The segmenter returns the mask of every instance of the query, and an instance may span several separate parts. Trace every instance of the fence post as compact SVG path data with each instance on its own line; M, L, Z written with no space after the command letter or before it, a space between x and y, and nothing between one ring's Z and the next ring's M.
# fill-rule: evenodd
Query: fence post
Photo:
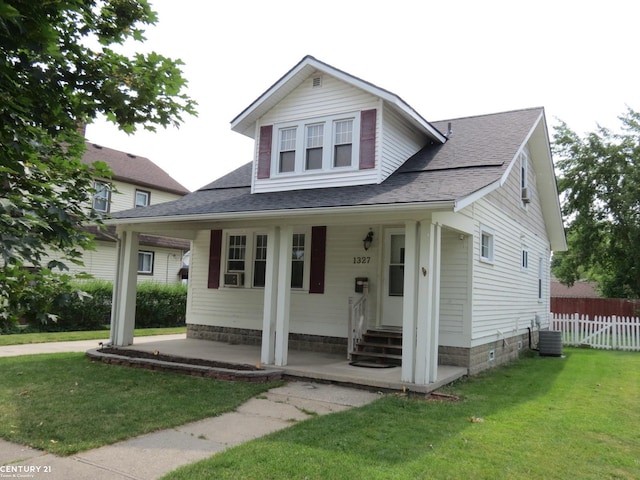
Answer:
M616 315L612 315L611 319L612 337L612 350L616 350L618 346L617 341L617 317Z
M574 316L573 326L572 331L573 336L572 343L574 346L578 344L578 339L579 319L579 313L575 313Z

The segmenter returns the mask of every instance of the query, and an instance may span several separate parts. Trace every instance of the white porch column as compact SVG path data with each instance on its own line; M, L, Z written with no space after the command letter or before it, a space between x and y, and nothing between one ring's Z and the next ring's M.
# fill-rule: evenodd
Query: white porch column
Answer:
M418 229L416 221L410 221L405 223L405 256L403 314L402 366L401 381L410 383L414 383L415 377L416 332L417 310L418 257L417 242Z
M435 382L437 378L438 352L439 307L440 285L440 259L441 227L430 222L421 222L419 232L419 253L420 272L418 284L418 313L417 318L415 384L426 384Z
M111 319L110 340L113 345L120 346L125 346L133 344L135 321L136 297L138 258L138 233L130 231L120 231L117 246L116 276L113 289Z
M262 336L261 362L264 364L275 364L275 348L276 328L277 306L279 254L280 244L280 227L274 227L268 230L268 234L264 298L263 327Z
M277 309L276 314L275 337L275 365L280 366L287 365L288 353L288 342L290 311L291 269L292 252L293 230L291 226L281 227L278 257L277 289L276 300Z

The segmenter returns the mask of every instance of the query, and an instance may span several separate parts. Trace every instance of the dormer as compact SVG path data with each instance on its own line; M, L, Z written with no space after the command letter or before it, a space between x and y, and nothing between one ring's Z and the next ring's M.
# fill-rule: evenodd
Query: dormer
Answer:
M432 143L444 143L447 138L396 95L319 61L308 55L231 122L232 129L255 140L252 182L252 193L268 192L381 183L410 157L426 145Z

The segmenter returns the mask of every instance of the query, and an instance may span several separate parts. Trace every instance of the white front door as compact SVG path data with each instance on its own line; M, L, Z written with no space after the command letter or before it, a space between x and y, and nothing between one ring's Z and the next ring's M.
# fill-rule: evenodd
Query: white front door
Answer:
M382 313L382 327L402 327L404 282L405 236L404 229L386 229L385 234L384 259L383 270Z

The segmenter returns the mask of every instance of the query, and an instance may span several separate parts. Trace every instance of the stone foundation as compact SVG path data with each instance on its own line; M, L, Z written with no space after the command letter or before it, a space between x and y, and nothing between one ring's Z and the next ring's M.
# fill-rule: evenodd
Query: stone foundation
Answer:
M469 368L469 375L473 375L478 373L483 370L507 363L518 358L521 353L529 350L529 334L526 333L501 340L470 348L439 346L438 364L460 366ZM531 335L531 342L532 346L538 345L538 331L533 331Z
M261 346L262 341L262 331L260 330L190 324L187 324L187 338L201 339L226 343L231 344L237 344ZM344 354L346 359L347 349L347 339L335 337L289 333L289 349L296 350L326 353Z

